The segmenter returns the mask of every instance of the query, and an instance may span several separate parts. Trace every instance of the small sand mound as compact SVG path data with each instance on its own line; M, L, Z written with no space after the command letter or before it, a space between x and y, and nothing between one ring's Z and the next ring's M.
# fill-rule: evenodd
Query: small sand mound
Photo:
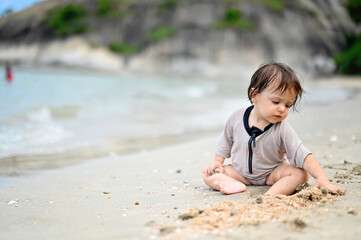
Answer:
M335 196L340 195L344 195L344 193L332 193L326 189L322 188L320 189L307 185L303 185L297 189L300 191L291 196L279 195L272 197L258 197L254 202L242 204L238 204L230 201L224 201L221 203L213 205L203 210L199 210L198 208L193 208L182 214L178 217L188 221L191 226L210 231L218 229L219 230L237 227L243 225L256 224L270 222L279 222L290 221L296 217L301 218L307 215L304 211L302 214L302 211L329 203L334 201Z

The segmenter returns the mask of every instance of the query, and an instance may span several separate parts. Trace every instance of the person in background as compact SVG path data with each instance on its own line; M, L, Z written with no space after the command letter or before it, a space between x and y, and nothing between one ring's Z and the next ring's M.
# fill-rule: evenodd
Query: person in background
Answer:
M6 74L5 78L6 76L6 80L10 85L13 81L13 73L12 71L9 63L7 63L6 66Z

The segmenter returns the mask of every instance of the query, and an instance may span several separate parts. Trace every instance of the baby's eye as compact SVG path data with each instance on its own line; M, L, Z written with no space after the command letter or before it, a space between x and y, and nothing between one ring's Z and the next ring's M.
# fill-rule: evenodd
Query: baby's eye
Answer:
M286 105L287 108L291 108L291 105Z
M279 104L279 102L275 101L271 101L275 104Z

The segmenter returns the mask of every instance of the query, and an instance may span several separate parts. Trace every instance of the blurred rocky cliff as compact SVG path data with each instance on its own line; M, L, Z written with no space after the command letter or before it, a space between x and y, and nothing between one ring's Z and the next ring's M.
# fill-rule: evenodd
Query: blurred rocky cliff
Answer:
M248 74L262 63L272 60L287 63L303 74L332 74L335 70L333 56L341 51L345 43L345 35L357 31L345 8L346 0L300 0L296 1L276 0L102 0L50 0L39 3L28 9L0 18L0 61L26 65L46 66L51 65L68 66L120 71L190 73L202 74L210 76Z

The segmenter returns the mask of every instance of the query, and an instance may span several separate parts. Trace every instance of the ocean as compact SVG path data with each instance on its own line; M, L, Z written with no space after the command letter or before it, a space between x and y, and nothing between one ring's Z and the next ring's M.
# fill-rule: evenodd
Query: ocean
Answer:
M129 74L74 70L44 69L14 69L14 80L12 84L7 84L4 78L0 85L0 175L15 176L36 170L59 167L78 163L84 160L107 156L117 157L125 153L145 151L165 145L202 137L211 134L220 133L227 118L237 108L249 105L246 94L249 79L220 78L216 79L193 77ZM336 101L350 96L350 90L324 86L321 88L311 83L305 88L309 92L306 103Z
M11 85L2 80L0 88L0 165L6 173L9 167L13 169L20 168L29 169L46 168L69 163L75 159L93 158L108 155L117 155L132 151L144 151L165 144L199 137L220 128L230 113L239 106L247 105L246 95L239 94L247 88L246 81L242 82L226 79L209 79L190 77L127 75L88 71L14 69L14 81Z

